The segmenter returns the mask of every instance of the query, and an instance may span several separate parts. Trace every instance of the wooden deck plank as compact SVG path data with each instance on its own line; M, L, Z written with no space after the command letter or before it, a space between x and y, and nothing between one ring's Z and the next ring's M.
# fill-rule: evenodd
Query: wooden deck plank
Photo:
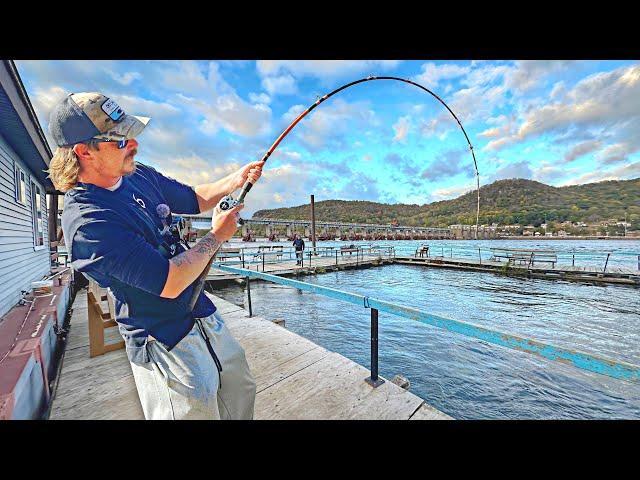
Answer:
M263 391L256 399L256 414L265 419L408 419L424 401L420 398L387 381L375 390L363 381L369 376L369 371L363 367L336 353L331 353L319 361Z
M228 328L243 347L251 370L256 380L257 392L254 418L259 419L330 419L407 419L419 416L426 418L449 418L431 407L422 413L424 400L388 381L375 390L363 381L371 372L350 360L261 317L248 318L248 312L225 300L208 294L217 306ZM50 417L52 419L144 419L130 366L124 350L119 350L89 359L89 345L84 345L86 330L86 297L80 291L75 300L68 343L76 346L66 351Z
M425 403L424 402L409 420L453 420L453 418L449 416L444 414L436 409Z

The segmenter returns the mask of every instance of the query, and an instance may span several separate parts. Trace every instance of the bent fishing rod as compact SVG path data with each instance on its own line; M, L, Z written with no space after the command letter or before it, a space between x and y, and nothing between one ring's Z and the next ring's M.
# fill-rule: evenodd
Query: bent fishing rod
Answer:
M266 162L281 142L302 119L323 102L341 91L361 83L377 80L391 80L403 82L417 87L435 97L449 112L457 122L465 137L472 155L476 175L477 185L477 208L475 236L477 240L478 230L480 201L479 192L479 176L477 164L472 144L461 122L445 102L435 93L423 86L410 80L391 76L369 76L346 84L319 98L309 107L295 118L291 123L280 135L263 156L261 160ZM239 196L236 200L230 195L225 196L218 205L221 210L228 210L242 203L245 197L254 185L248 180L244 185ZM203 271L197 279L190 305L192 311L204 285L205 280L215 256L214 254Z

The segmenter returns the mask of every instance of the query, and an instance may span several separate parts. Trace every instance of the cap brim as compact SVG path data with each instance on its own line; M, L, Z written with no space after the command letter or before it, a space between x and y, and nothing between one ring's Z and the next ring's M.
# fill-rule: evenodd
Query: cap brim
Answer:
M121 140L134 138L140 135L151 119L149 117L145 117L129 115L125 115L123 119L112 127L109 131L95 136L94 138L109 140Z

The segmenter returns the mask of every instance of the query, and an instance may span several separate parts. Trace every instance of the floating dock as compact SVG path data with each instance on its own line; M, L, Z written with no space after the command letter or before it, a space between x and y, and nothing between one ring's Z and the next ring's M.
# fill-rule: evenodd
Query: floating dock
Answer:
M378 254L361 253L353 254L347 253L343 255L331 256L312 256L310 262L308 255L302 265L297 265L295 259L285 259L276 262L272 261L267 262L247 263L244 268L277 275L301 275L321 273L352 268L364 268L389 264L394 263L393 256L382 256ZM243 279L240 275L228 273L214 267L212 267L206 279L209 282L230 281ZM227 262L228 266L242 267L242 265L237 262Z
M248 363L257 384L255 419L379 419L444 420L450 417L427 404L423 399L387 380L378 388L373 388L364 381L370 374L369 370L343 356L328 350L262 317L249 317L245 310L220 298L210 295L221 313L229 329L245 350ZM58 383L54 390L50 419L144 419L130 366L123 348L93 358L89 357L88 311L86 289L78 291L73 305L68 342ZM116 328L105 330L105 342L121 340Z
M588 266L556 266L552 268L545 266L521 264L510 264L506 262L456 257L434 256L429 257L403 256L396 256L392 263L419 265L432 267L500 273L510 275L525 276L531 278L539 278L561 280L595 282L601 283L640 286L640 271L627 268L608 266L605 271L602 267Z

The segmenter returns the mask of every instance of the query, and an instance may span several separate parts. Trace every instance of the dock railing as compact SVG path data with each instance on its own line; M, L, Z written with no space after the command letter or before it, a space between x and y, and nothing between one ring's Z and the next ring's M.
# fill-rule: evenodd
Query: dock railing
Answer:
M252 277L263 280L351 303L371 310L371 376L364 380L375 388L383 382L378 376L378 316L381 311L443 329L507 348L536 355L551 360L571 365L580 369L628 381L640 382L640 367L632 364L600 357L595 355L548 344L531 339L479 326L469 323L438 316L412 308L361 295L251 270L232 267L214 262L215 267L227 272L233 273L246 277L248 282ZM251 300L249 292L249 305Z
M604 273L609 273L611 268L623 268L631 273L635 271L640 272L640 251L616 251L581 249L559 250L517 249L472 245L455 245L440 243L427 244L423 243L418 247L406 245L396 246L395 251L398 256L422 257L431 258L459 258L480 261L496 261L506 264L512 264L511 256L515 261L518 257L522 257L522 264L529 267L539 263L549 263L553 268L563 266L579 267Z
M314 253L312 248L304 250L301 256L301 268L327 265L326 258L335 259L335 265L344 264L346 260L357 265L366 260L378 259L376 260L391 259L395 258L395 247L387 245L354 245L352 249L350 245L317 247ZM255 268L264 272L266 266L297 260L295 248L291 247L284 247L280 245L262 245L257 247L229 248L221 249L222 254L217 263L229 266L240 266L244 268ZM325 259L322 263L318 259Z

